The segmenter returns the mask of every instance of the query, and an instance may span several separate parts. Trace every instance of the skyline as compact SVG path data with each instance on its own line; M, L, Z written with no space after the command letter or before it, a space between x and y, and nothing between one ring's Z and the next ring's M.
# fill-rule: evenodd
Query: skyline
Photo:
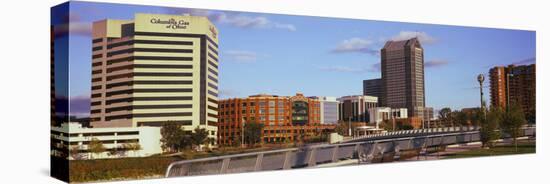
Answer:
M91 22L107 18L114 19L133 19L134 13L190 14L208 16L220 30L220 99L231 97L244 97L260 93L289 96L298 92L318 96L342 96L362 94L362 80L380 77L380 59L379 52L385 41L403 39L418 35L425 49L426 83L426 106L438 109L448 106L454 109L479 106L479 88L475 77L480 73L487 75L490 67L524 62L535 63L535 31L512 30L405 23L286 15L204 10L96 3L85 3L73 2L71 6L70 27L70 80L69 96L76 101L89 99L91 58ZM86 106L71 105L71 112L85 111ZM484 99L489 103L489 91L486 87ZM489 80L485 80L485 87L489 86ZM457 95L461 98L451 98Z

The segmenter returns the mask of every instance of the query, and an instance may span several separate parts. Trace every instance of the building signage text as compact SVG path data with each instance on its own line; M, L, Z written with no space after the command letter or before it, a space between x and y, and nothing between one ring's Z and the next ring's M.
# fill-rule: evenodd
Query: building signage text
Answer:
M178 20L178 21L172 18L171 18L167 20L162 20L158 18L153 18L149 21L153 24L165 24L166 26L166 28L177 29L187 29L187 26L189 26L189 22L184 20Z

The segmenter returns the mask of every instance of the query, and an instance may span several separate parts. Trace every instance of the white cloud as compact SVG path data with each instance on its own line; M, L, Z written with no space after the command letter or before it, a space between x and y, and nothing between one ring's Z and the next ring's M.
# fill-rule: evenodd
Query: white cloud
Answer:
M286 24L272 21L265 17L259 16L256 17L240 15L233 15L222 13L218 13L221 14L217 16L217 21L224 24L228 24L236 27L243 28L269 29L272 28L285 30L290 31L296 31L296 27L294 25L290 24Z
M257 55L256 53L251 51L235 50L231 50L227 51L224 51L223 54L225 56L228 58L228 61L232 61L242 63L256 62L258 56Z
M371 54L376 55L380 52L376 49L372 48L374 43L374 41L367 39L359 38L355 37L350 39L344 40L331 51L335 53L356 52L367 53Z
M323 66L325 67L319 67L319 69L323 71L334 72L351 73L363 73L367 71L368 71L368 69L360 67L356 67L340 66L327 66L329 67Z
M168 8L167 12L171 13L180 14L187 14L197 16L206 16L213 22L230 25L236 27L243 28L266 29L278 29L290 31L296 31L296 27L292 24L282 23L274 21L262 16L248 16L241 13L234 12L230 12L212 11L200 9L178 9Z
M444 66L450 63L446 60L440 59L433 59L435 60L430 60L425 62L424 65L426 68L435 67L439 67Z
M418 38L422 45L423 44L432 44L436 42L438 40L425 32L406 31L402 31L397 35L393 36L391 40L396 41L398 41L410 39L416 37Z
M219 93L219 98L233 98L237 97L240 93L234 90L230 89L220 89L218 95Z

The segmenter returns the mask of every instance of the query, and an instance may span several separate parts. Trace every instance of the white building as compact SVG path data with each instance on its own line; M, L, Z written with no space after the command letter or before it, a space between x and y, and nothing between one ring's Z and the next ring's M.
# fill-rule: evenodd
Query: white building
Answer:
M51 155L59 155L68 148L70 150L77 149L80 151L68 151L68 159L88 159L130 157L144 157L162 153L160 127L150 127L146 126L138 127L97 128L84 128L78 123L65 123L58 127L51 127L51 139L53 148ZM96 139L102 143L105 148L105 152L101 153L91 153L89 149L89 144L94 139Z
M338 110L339 116L339 120L347 121L362 122L369 122L368 109L378 107L378 98L373 96L355 95L350 96L344 96L337 99L339 101Z
M368 110L369 116L370 118L369 123L374 124L376 124L376 128L378 128L380 123L384 121L385 120L392 119L396 119L407 118L408 116L407 112L407 108L398 108L394 109L387 107L374 107L376 108L371 108Z
M323 124L336 124L338 121L338 106L339 102L338 102L336 97L326 97L322 96L318 97L311 97L320 101L320 123Z

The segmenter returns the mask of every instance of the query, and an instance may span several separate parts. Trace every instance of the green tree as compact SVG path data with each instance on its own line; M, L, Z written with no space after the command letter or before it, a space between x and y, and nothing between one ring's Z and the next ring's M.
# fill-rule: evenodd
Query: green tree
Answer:
M202 149L201 145L205 144L207 141L208 136L208 132L206 129L197 127L191 135L191 139L192 145L194 145L197 151L202 151Z
M168 152L173 152L180 151L185 145L187 141L186 142L186 137L185 133L181 128L181 126L175 123L167 122L162 125L161 130L161 137L162 149Z
M451 113L451 117L453 124L453 126L459 125L462 126L466 126L468 123L468 117L466 113L462 111L458 111L456 110Z
M508 109L504 115L502 123L503 130L513 138L514 143L516 151L517 153L517 138L522 135L521 134L522 130L522 126L526 123L525 117L523 111L520 106L516 104L512 104Z
M261 142L261 134L263 130L264 126L263 124L255 122L246 122L244 126L244 131L245 143L251 146L253 146L257 143Z
M483 117L485 116L482 111L477 111L475 117L476 117L478 122L480 122L481 127L480 132L480 138L482 143L482 147L486 147L490 148L494 146L494 142L501 137L500 132L495 130L499 130L500 122L502 122L504 114L504 111L499 107L492 107L486 116L487 118Z
M392 124L391 120L384 120L380 123L379 127L389 132L389 131L393 131L394 130L393 123Z
M92 138L88 146L89 146L89 151L93 154L99 155L100 154L106 151L106 149L103 144L100 140L96 138Z
M530 107L528 111L529 112L525 114L526 119L529 124L535 124L536 122L536 108L534 107Z
M451 116L452 110L448 107L444 107L446 108L442 108L438 113L438 117L441 123L449 124L449 123L453 124L449 121L451 121Z
M480 126L485 121L485 117L484 113L481 109L477 108L472 113L468 114L468 119L470 123L474 126Z

